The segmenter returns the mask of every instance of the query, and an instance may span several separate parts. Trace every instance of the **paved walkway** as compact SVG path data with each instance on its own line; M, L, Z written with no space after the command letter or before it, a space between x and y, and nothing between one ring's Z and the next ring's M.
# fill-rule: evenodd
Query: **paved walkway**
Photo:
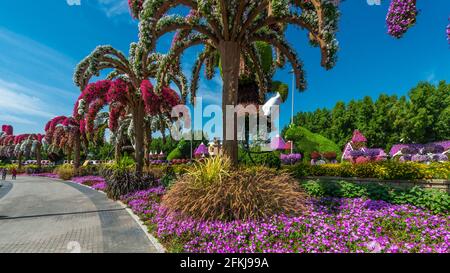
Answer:
M49 180L44 178L26 177L19 176L17 181L4 182L0 190L0 253L21 252L58 253L79 252L86 253L121 252L156 252L156 249L136 222L122 206L106 198L104 194L76 184Z

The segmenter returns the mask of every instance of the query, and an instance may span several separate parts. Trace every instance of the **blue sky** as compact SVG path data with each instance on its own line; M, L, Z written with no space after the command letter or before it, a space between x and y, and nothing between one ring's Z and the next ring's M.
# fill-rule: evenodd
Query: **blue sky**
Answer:
M73 85L72 78L75 65L99 44L110 44L127 53L129 43L137 40L137 22L130 18L126 0L81 0L81 5L68 5L67 0L23 0L19 1L0 1L0 124L13 124L16 133L43 132L44 123L56 115L70 115L74 102L80 91ZM304 62L307 75L308 88L304 93L295 92L295 111L309 111L321 107L333 107L338 100L348 101L361 98L366 95L376 97L381 93L404 95L421 80L436 83L440 80L450 81L450 49L445 36L445 31L450 13L450 0L417 1L421 11L416 25L399 41L386 34L385 18L389 1L383 0L381 6L369 6L366 0L346 0L341 5L342 14L338 37L340 45L339 60L334 70L326 71L320 67L320 51L308 45L305 32L291 26L287 31L288 39ZM211 81L202 80L199 95L203 95L205 103L220 103L221 93L221 79L217 77ZM191 49L183 59L183 70L190 74L190 68L198 49ZM291 98L281 106L281 125L289 123ZM290 66L276 73L276 79L291 84ZM170 35L160 40L158 50L166 52L171 40Z

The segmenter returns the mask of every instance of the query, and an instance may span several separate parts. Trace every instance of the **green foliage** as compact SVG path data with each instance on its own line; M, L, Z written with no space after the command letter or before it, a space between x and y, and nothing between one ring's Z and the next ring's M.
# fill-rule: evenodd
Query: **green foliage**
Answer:
M239 151L239 157L240 163L246 166L264 166L272 168L277 168L277 169L281 167L280 152L277 151L264 153L260 153L260 149L251 149L251 152L252 151L250 155L245 151L241 149Z
M263 69L264 73L268 73L271 71L273 63L273 56L272 49L271 45L268 44L264 42L256 42L255 45L258 53L261 57L261 65Z
M333 109L318 109L313 112L300 112L294 118L294 124L303 126L312 132L320 134L330 139L342 147L351 139L352 133L355 129L359 129L367 138L369 147L380 147L388 150L402 139L410 143L425 143L450 139L450 85L442 80L437 86L427 83L420 83L409 92L408 97L403 96L399 98L395 95L391 96L382 94L374 102L368 95L361 100L353 100L348 103L338 102Z
M312 180L301 183L301 185L305 190L309 194L316 197L322 197L326 196L350 198L358 198L362 197L374 200L382 200L396 204L410 204L419 207L428 209L435 213L448 213L450 210L450 195L442 191L434 189L424 189L417 186L407 189L393 187L376 183L367 183L361 184L342 181L335 182L331 181L314 181Z
M170 187L174 184L177 177L176 173L173 167L169 166L168 166L164 168L164 174L160 181L161 185L163 185L166 189L170 189Z
M395 161L385 161L381 162L372 162L361 164L353 164L347 163L335 164L313 165L306 164L304 163L293 166L285 166L285 168L290 169L295 177L300 178L308 176L321 176L344 177L374 178L388 180L394 180L398 179L403 180L416 180L439 179L448 179L450 176L450 162L440 163L435 162L428 165L413 162L403 163Z
M341 148L332 141L321 135L313 133L307 129L303 127L299 126L292 126L286 130L284 135L286 140L291 140L294 142L295 150L303 154L305 159L308 161L312 158L310 156L313 151L324 152L336 152L338 158L342 155Z
M162 138L153 138L150 143L149 147L150 151L155 152L155 151L159 153L159 152L163 151L163 153L168 154L176 148L178 144L178 142L177 142L170 137L167 137L166 139L166 143L163 143L163 142Z

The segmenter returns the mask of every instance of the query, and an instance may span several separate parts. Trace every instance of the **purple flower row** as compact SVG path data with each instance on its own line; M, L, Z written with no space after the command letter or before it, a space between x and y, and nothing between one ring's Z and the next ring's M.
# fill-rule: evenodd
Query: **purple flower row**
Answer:
M284 164L290 164L292 165L298 163L301 159L302 158L301 154L281 154L280 157L281 162Z
M79 177L76 177L72 178L72 181L79 184L87 185L93 188L94 189L102 191L105 191L107 186L106 182L104 178L100 176L83 176Z
M124 201L145 221L156 226L156 235L163 241L176 237L183 243L183 250L187 252L227 253L242 252L360 252L429 252L450 253L450 216L434 215L424 210L408 205L394 205L386 202L361 199L346 199L330 198L312 201L308 209L302 216L294 217L282 215L259 221L235 221L231 222L209 221L200 221L180 218L176 215L168 215L159 203L162 196L165 192L163 188L155 188L145 191L140 191L123 197Z

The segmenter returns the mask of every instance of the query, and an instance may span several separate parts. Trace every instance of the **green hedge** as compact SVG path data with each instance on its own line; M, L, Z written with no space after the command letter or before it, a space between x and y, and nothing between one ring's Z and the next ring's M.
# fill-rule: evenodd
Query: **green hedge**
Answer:
M311 165L303 163L292 166L286 166L285 168L291 171L296 178L300 178L308 176L324 176L347 177L370 178L374 178L388 180L416 180L439 179L450 179L450 162L425 164L411 162L403 163L395 161L384 161L382 162L375 162L360 164L341 163L339 164Z
M374 200L383 200L395 204L410 204L419 207L428 209L435 213L448 213L450 210L450 194L434 189L424 189L417 186L409 189L404 189L375 183L365 184L360 184L343 181L336 182L324 181L312 181L302 182L301 185L310 195L317 197L331 196L332 197L355 198L365 197Z

